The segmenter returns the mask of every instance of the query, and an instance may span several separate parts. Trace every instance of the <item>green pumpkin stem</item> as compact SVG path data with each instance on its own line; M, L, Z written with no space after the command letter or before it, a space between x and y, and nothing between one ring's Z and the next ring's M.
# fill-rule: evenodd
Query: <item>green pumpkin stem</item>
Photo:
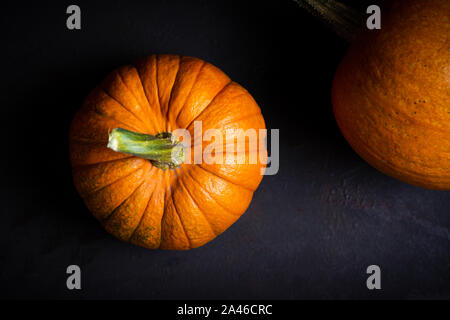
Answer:
M336 0L293 0L296 2L302 7L318 18L332 29L339 36L349 42L354 40L361 29L363 22L364 15L360 12Z
M173 169L179 167L184 161L185 157L183 144L179 141L171 133L167 132L160 133L154 136L148 134L138 133L121 128L114 128L109 134L109 138L107 147L115 151L134 155L135 156L150 160L152 164L161 169Z

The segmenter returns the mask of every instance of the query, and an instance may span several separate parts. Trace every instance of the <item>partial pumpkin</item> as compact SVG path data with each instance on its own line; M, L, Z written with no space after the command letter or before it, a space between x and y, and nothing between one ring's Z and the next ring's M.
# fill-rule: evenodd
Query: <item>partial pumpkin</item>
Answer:
M246 90L213 65L196 58L173 55L152 55L132 65L122 67L114 71L90 94L72 122L70 133L70 156L75 187L94 216L101 222L105 229L119 239L152 249L172 249L183 250L198 247L210 241L227 229L245 212L261 180L265 165L258 156L256 164L238 164L234 163L216 164L181 164L179 168L163 170L146 159L125 153L116 152L107 147L109 134L113 128L122 128L138 133L155 135L181 128L189 129L192 139L191 155L194 155L194 121L202 121L203 133L209 129L219 129L225 139L225 129L265 129L264 119L256 102ZM245 150L245 159L253 152L267 156L266 150ZM203 141L202 150L211 142Z
M382 23L381 30L364 30L351 46L336 72L332 92L332 99L335 116L342 133L356 152L369 163L381 171L405 182L426 188L450 190L450 0L411 0L409 1L391 1L382 11Z

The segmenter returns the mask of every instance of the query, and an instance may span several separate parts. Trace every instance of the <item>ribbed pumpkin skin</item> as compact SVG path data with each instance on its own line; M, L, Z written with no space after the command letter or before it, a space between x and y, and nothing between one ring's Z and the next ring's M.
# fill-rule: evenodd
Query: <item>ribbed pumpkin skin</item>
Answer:
M190 131L194 147L193 120L202 121L203 133L208 129L220 129L225 137L225 129L265 129L265 124L258 105L247 91L214 66L199 59L172 55L153 55L133 65L121 67L113 72L90 94L72 122L70 133L70 156L75 187L94 216L102 223L106 230L118 238L144 247L183 250L198 247L208 242L223 232L241 216L247 208L262 178L261 171L264 167L258 158L258 164L182 164L179 169L165 171L153 166L150 161L123 153L115 152L107 148L109 131L116 127L154 135L161 132L170 132L178 128L186 128ZM211 142L203 141L203 148ZM262 153L267 155L265 148Z
M433 189L450 189L450 0L412 0L410 1L393 1L388 12L382 11L382 28L378 31L364 31L352 45L338 68L333 84L332 99L335 116L342 133L356 152L370 164L385 173L410 184Z

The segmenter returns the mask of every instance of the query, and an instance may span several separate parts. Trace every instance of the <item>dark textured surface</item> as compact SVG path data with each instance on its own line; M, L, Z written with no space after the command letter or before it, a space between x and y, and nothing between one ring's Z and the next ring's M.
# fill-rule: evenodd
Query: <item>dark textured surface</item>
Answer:
M334 71L347 45L290 1L150 1L140 2L110 1L96 4L86 1L76 1L82 7L82 31L70 31L65 28L65 9L70 3L3 6L0 24L2 43L1 111L3 147L1 161L0 296L4 298L191 298L450 298L450 193L416 188L391 179L371 168L350 149L335 124L330 103L330 87ZM248 211L228 231L206 246L187 252L151 251L118 241L106 233L87 210L73 188L68 157L68 129L74 113L90 90L112 69L151 53L175 53L200 57L216 65L251 92L261 107L268 127L281 129L280 172L264 178ZM375 292L366 289L366 266L377 263L382 269L382 290ZM77 263L82 268L82 291L66 290L66 266Z

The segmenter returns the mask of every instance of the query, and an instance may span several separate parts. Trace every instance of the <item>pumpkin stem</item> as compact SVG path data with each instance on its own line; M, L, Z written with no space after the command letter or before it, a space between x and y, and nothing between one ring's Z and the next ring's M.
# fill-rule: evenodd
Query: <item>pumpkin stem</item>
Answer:
M154 136L153 135L138 133L121 128L115 128L109 134L109 139L107 147L117 152L127 153L139 157L150 160L154 166L164 170L178 168L185 158L183 144L174 136L171 133L167 132L160 133Z
M318 18L332 29L339 36L351 43L356 37L363 24L363 14L356 10L336 0L293 0L296 2L302 7Z

